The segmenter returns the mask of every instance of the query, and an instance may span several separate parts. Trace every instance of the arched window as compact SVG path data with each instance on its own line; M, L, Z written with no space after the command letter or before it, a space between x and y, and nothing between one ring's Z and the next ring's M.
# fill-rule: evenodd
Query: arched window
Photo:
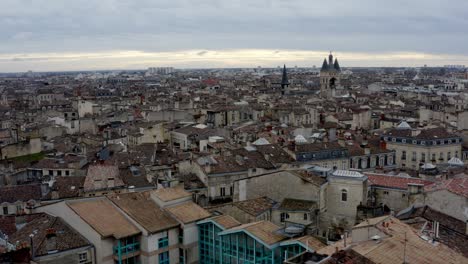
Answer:
M341 201L347 201L347 197L348 199L347 194L347 190L343 189L341 192Z
M280 221L283 222L287 219L289 219L289 214L287 213L281 213L280 216Z
M306 213L304 213L303 219L306 220L308 220L308 214Z

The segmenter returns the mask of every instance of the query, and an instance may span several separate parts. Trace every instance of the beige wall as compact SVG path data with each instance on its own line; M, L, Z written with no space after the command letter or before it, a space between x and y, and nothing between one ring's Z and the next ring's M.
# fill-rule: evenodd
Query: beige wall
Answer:
M265 196L279 202L286 198L298 199L315 201L319 202L320 192L320 187L304 180L292 172L286 171L282 171L273 173L252 177L235 182L234 195L234 201L242 200L246 200Z
M360 203L365 204L367 201L367 178L365 177L356 179L351 177L329 177L328 193L327 198L327 211L322 222L328 222L338 224L343 221L347 222L347 227L352 227L355 223L357 212L357 207ZM342 201L342 190L347 190L347 201Z
M112 258L113 252L113 239L102 239L100 234L93 229L62 201L57 203L36 208L36 212L42 212L50 214L54 216L60 217L68 224L82 235L95 246L97 263L109 264L113 264L114 262Z
M42 147L41 140L40 138L33 138L26 142L22 142L9 145L2 147L1 152L1 159L23 156L38 153L42 151Z
M425 193L425 204L436 210L456 218L462 221L468 221L468 198L460 195L457 195L446 190L440 190L438 191L434 191Z
M391 142L387 141L387 149L395 150L396 156L396 163L399 168L403 167L413 169L419 169L419 164L421 161L422 152L425 154L426 163L430 163L432 158L432 154L435 154L436 159L436 163L445 163L449 160L448 155L449 151L451 153L451 157L454 157L457 152L460 159L461 156L461 144L439 145L427 145L425 146L413 144L404 144ZM403 151L406 151L406 160L402 160ZM413 152L417 153L416 154L416 160L413 161ZM440 156L440 153L442 153L443 160L439 160Z

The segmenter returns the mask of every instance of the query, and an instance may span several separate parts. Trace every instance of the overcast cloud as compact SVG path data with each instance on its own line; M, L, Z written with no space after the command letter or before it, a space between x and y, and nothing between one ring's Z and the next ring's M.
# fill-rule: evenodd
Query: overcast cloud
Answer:
M154 0L0 0L0 71L91 69L161 66L196 67L275 66L283 62L303 66L319 65L320 61L308 61L316 58L317 53L323 58L329 49L347 58L349 63L342 60L344 66L413 65L468 64L468 0L384 0L343 0L339 1L291 0L252 0L230 1L204 0L199 1L179 0L164 1Z

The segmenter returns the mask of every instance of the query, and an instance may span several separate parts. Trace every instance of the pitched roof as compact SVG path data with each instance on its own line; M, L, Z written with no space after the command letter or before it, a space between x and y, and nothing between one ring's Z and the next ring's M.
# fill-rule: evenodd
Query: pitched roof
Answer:
M128 215L149 232L153 233L175 227L180 224L167 213L160 208L150 197L149 192L136 192L134 193L117 194L106 196Z
M279 207L278 208L279 210L294 211L309 211L317 206L317 204L315 201L303 200L287 198L285 198L281 203Z
M211 215L210 213L201 207L191 201L187 201L189 202L186 202L169 207L165 208L165 210L171 214L174 217L181 222L185 224L190 223L207 218Z
M433 182L417 178L409 177L392 176L386 175L377 174L369 173L364 173L368 178L370 185L375 186L390 188L406 190L407 189L409 184L416 184L429 185L433 183Z
M420 133L414 136L412 135L413 131L410 129L399 129L397 128L389 130L386 134L383 135L387 136L404 137L425 140L443 139L448 138L458 138L459 136L455 134L451 133L448 132L445 128L437 127L438 128L433 128L425 129L421 130Z
M286 237L280 234L275 233L280 229L280 227L271 222L267 221L260 221L246 224L231 228L231 229L224 231L230 233L244 230L251 234L258 239L267 245L272 245L281 241L285 239Z
M425 191L428 192L436 191L441 190L446 190L452 193L463 196L468 199L468 176L465 175L465 176L457 178L448 179L448 180L439 181L431 185L425 186Z
M417 230L421 230L428 223L435 221L439 222L439 242L443 243L468 258L468 247L465 246L468 244L468 236L466 233L466 224L465 222L445 214L435 210L428 206L422 206L424 207L414 208L407 214L398 216L398 218L409 224ZM425 230L432 229L432 226L428 225Z
M176 186L178 187L168 188L160 188L152 191L152 195L153 194L159 199L165 202L171 201L191 196L191 193L188 192L184 190L183 186Z
M377 243L371 240L353 243L352 248L353 250L374 262L384 264L403 263L404 259L404 253L406 250L406 259L407 263L432 263L449 264L468 263L468 259L447 246L440 243L437 244L431 243L423 239L408 225L393 217L390 217L389 226L385 228L378 224L375 227L390 235L382 239Z
M75 230L63 221L61 218L52 216L47 214L40 214L40 215L27 224L9 237L9 241L14 244L18 241L22 243L30 244L30 234L34 234L33 239L33 243L35 256L47 255L50 248L48 248L47 237L48 231L56 235L56 243L54 249L59 251L64 251L91 245L86 239Z
M29 184L27 185L20 185L8 186L0 187L0 203L6 202L9 203L13 203L19 201L26 202L30 200L39 200L42 198L41 185L39 184Z
M257 216L261 214L266 211L270 210L276 203L275 201L267 197L258 197L260 198L251 199L238 202L235 202L233 205L253 216Z
M58 197L59 199L66 198L78 197L80 192L80 189L82 189L84 184L85 178L84 176L57 176L55 180L54 187L53 187L56 192L57 190Z
M72 201L66 202L68 206L86 222L103 237L108 237L112 236L117 239L134 235L139 234L140 230L120 213L117 208L115 208L107 198L99 198L97 199L91 199Z
M216 216L211 218L211 220L215 222L221 226L225 229L229 229L234 227L237 226L241 225L241 223L231 216L227 215L219 215L221 216Z
M121 187L125 185L119 175L119 171L118 167L113 165L108 165L100 164L98 165L93 165L89 166L84 184L84 191L89 191L98 190L117 187ZM113 183L110 182L113 181Z

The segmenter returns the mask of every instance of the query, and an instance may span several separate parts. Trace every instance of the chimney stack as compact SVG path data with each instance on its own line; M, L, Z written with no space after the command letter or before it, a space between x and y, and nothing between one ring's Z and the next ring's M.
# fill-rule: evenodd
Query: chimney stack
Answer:
M46 248L48 252L49 253L53 253L57 252L57 243L56 230L53 228L48 228L46 231Z

